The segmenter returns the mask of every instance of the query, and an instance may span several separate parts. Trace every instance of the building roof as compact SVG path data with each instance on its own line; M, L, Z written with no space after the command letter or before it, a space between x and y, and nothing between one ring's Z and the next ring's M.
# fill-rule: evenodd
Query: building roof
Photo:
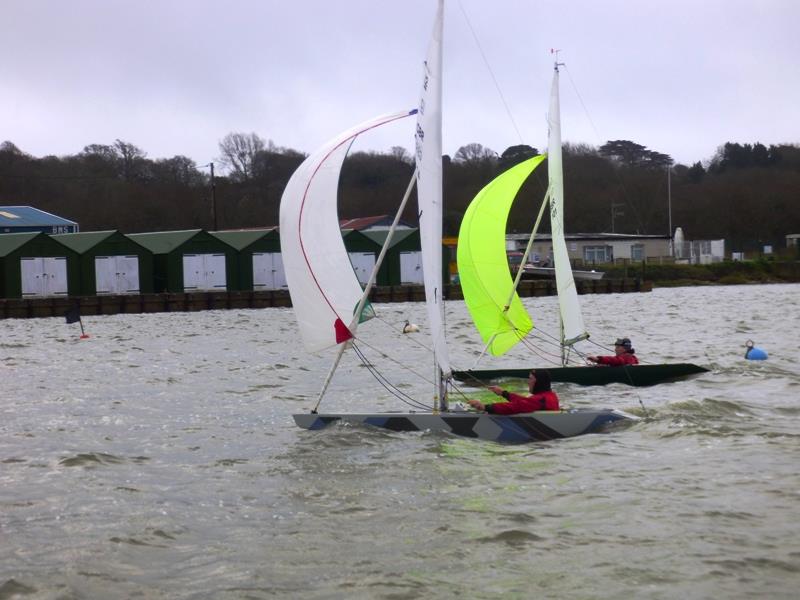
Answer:
M372 230L362 231L361 233L381 246L383 246L388 236L388 230ZM394 231L390 248L395 246L407 238L418 232L418 229L402 229Z
M209 232L209 234L217 238L240 251L272 233L276 231L277 227L273 227L266 229L258 229L236 230Z
M167 254L203 231L199 229L190 230L128 234L127 237L146 248L155 254Z
M6 256L20 247L27 243L34 238L41 235L46 235L41 232L23 232L21 233L10 233L0 234L0 257Z
M368 229L378 227L390 227L393 221L393 217L386 215L380 215L378 216L364 217L349 219L344 219L340 220L340 228L361 231ZM397 225L402 228L410 228L408 224L400 220Z
M100 243L109 237L117 233L115 229L110 231L58 234L51 235L52 238L60 242L69 248L81 254Z
M0 228L9 227L31 227L69 225L77 227L77 223L38 209L28 206L0 206Z

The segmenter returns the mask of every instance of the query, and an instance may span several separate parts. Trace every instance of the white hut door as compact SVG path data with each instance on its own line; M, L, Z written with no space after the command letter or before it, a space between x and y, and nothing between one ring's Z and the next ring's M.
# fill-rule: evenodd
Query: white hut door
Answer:
M37 257L29 258L21 258L21 273L22 293L23 297L38 296L67 296L67 266L65 257Z
M115 256L116 262L116 271L117 277L118 293L127 293L136 294L140 293L139 262L138 256L134 255L122 256L123 255Z
M138 256L128 256L116 255L114 256L95 256L96 290L98 294L115 294L140 293Z
M400 259L401 284L422 284L424 281L423 277L421 252L400 252Z
M184 291L213 290L226 290L226 270L224 254L184 254L183 258L184 276Z
M364 285L368 283L369 277L376 262L375 254L370 252L350 252L349 255L350 260L359 282Z
M253 253L253 282L255 290L278 289L285 288L287 284L280 253Z

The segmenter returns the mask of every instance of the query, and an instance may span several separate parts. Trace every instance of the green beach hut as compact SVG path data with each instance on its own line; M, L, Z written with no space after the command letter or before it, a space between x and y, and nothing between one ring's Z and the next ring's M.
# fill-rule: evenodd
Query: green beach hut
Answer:
M342 229L342 235L347 252L351 263L360 283L364 285L367 283L376 262L382 246L365 235L364 232L350 229ZM381 280L380 271L377 281L378 285L385 285Z
M399 228L395 231L378 275L379 285L423 285L420 237L419 229ZM364 230L360 232L377 244L379 248L383 247L388 235L388 229L380 229L376 230Z
M236 250L220 239L203 230L192 230L126 234L129 238L153 253L154 293L166 292L176 293L187 292L236 290L238 285L238 275Z
M80 269L80 294L89 296L111 294L136 294L153 292L153 256L152 252L116 230L106 231L60 234L50 236L74 251L79 255Z
M12 298L55 297L73 295L79 295L79 258L76 252L44 233L40 232L14 233L0 234L0 297Z
M238 259L239 289L243 291L286 289L287 283L281 255L280 240L277 228L273 227L267 229L239 230L210 232L210 234L236 249Z

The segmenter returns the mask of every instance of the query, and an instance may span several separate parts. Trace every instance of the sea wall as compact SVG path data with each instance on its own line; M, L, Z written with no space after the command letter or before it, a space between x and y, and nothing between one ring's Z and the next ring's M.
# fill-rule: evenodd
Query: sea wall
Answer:
M262 308L271 307L291 307L291 300L287 290L266 290L262 291L223 291L183 293L144 294L6 299L0 299L0 318L30 318L63 317L69 309L77 306L81 315L106 315L126 313L182 312L221 309ZM577 291L582 294L644 292L652 290L652 283L633 279L576 280ZM405 285L401 286L376 286L371 293L370 298L373 303L425 301L423 286ZM556 295L555 280L522 280L518 289L519 295L524 297ZM463 299L460 285L445 285L445 298L449 300Z

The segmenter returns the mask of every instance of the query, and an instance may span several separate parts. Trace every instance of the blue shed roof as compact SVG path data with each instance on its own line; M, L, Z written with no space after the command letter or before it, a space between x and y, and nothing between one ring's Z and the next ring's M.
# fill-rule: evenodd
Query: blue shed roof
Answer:
M68 225L75 226L77 223L38 209L28 206L0 206L0 228L9 227L11 228Z

